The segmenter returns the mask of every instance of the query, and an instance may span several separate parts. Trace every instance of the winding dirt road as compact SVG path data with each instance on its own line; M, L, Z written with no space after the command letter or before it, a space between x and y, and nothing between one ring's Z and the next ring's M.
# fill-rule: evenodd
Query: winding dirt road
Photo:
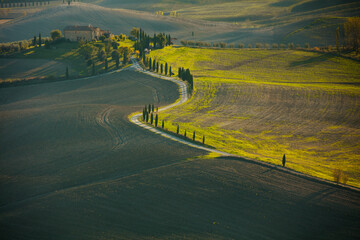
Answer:
M160 239L342 239L360 239L360 193L279 171L274 167L229 156L214 158L206 156L208 152L162 136L149 131L130 122L128 117L131 113L140 111L145 104L154 103L161 107L172 106L179 96L178 86L172 81L164 81L156 77L134 71L138 65L134 64L130 69L84 79L0 89L0 235L2 239Z

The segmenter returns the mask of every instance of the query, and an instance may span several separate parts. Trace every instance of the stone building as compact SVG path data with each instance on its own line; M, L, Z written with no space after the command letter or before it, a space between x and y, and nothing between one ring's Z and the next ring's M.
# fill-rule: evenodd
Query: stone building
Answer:
M99 29L101 28L90 26L92 25L84 26L79 26L75 25L73 26L68 26L64 28L64 35L65 39L67 39L71 41L77 41L81 40L86 41L90 41L99 39L99 37L103 35L108 38L112 36L113 35L109 32L111 31L103 30Z

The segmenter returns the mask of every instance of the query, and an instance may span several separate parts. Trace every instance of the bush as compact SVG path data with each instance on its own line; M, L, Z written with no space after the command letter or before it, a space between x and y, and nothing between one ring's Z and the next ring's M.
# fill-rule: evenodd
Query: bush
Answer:
M93 64L93 60L91 59L90 58L87 62L87 66L89 66Z
M333 172L334 182L339 183L342 175L342 171L339 169L335 169Z
M234 44L232 42L230 45L229 43L229 48L234 48Z
M227 44L225 42L221 42L220 45L221 48L226 48Z
M306 49L309 49L310 48L310 44L308 43L306 43L305 46Z
M270 45L267 43L265 43L264 46L267 50L268 49L270 48Z
M279 45L275 43L273 43L272 46L273 49L275 49L279 48Z
M262 48L264 46L260 43L256 43L255 47L256 45L256 48Z
M238 46L238 48L244 48L244 44L243 43L239 43Z
M281 45L280 43L280 48L283 49L287 48L286 47L286 45L282 43Z

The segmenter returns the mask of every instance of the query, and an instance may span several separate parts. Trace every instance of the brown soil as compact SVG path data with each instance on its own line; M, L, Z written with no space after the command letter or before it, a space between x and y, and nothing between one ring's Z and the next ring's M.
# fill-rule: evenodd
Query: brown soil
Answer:
M178 93L176 84L129 71L86 79L0 89L0 234L3 239L360 239L360 193L308 180L280 171L238 159L226 158L207 159L202 157L204 152L163 138L130 123L126 117L132 112L140 111L145 104L166 105L176 100Z

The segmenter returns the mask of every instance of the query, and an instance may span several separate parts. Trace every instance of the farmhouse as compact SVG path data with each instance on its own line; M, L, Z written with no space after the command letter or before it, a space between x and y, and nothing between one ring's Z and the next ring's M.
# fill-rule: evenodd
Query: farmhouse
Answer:
M100 36L110 37L113 35L107 30L102 30L98 27L94 27L89 24L88 26L80 26L76 25L70 26L66 26L64 29L64 35L65 39L67 39L71 41L77 41L81 40L88 41L95 40L99 39Z

